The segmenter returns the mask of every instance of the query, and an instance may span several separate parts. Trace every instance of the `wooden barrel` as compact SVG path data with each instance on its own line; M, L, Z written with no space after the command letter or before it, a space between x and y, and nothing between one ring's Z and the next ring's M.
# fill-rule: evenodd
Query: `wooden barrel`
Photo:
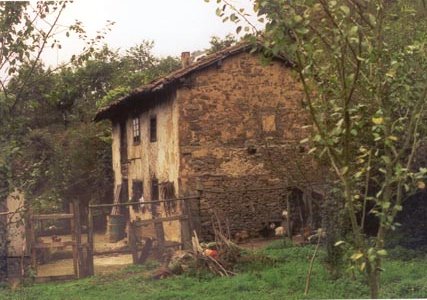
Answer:
M125 230L126 224L125 217L122 215L110 215L109 218L108 230L109 236L109 241L112 242L116 242L124 238L125 236Z

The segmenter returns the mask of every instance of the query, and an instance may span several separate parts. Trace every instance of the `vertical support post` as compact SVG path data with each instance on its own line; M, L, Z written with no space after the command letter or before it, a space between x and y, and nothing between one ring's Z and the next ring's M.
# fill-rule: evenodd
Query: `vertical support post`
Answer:
M185 218L180 219L181 235L182 248L185 249L190 249L192 245L191 244L191 231L192 233L191 224L191 211L190 206L187 201L188 200L181 200L184 202L183 209L184 207L182 214Z
M135 224L134 222L130 222L129 225L129 242L132 254L133 264L138 264L138 258L137 245L135 228Z
M292 216L291 212L291 208L289 198L289 192L287 192L286 197L286 204L288 216L287 217L287 229L288 237L292 242L292 227L291 216Z
M164 231L163 224L164 223L160 220L158 220L154 219L154 225L156 234L156 238L158 243L158 248L160 256L164 251L165 245Z
M90 276L94 275L94 259L93 255L94 247L94 233L93 218L92 209L89 204L88 211L88 220L87 245L88 243L87 252L87 275Z
M81 239L81 228L80 211L80 207L78 201L74 200L73 202L74 210L75 230L74 234L75 234L76 247L77 251L77 263L78 271L77 278L83 278L85 275L85 269L84 271L85 266L83 263L83 253Z
M29 223L30 239L29 244L30 242L31 256L31 266L35 273L37 274L37 252L36 245L37 243L35 231L35 221L33 217L33 213L31 207L29 210Z
M197 189L198 197L196 203L193 203L195 207L191 206L190 209L196 213L192 215L192 230L196 231L198 235L201 235L201 219L202 211L201 204L203 197L203 188L199 181L198 184Z
M76 241L75 228L75 215L73 202L69 204L70 214L73 214L73 218L70 219L71 230L71 234L73 245L72 243L73 261L73 267L76 278L80 278L78 276L78 258Z
M157 219L157 217L156 212L155 214L153 210L152 217L157 241L158 247L158 252L159 258L164 252L165 240L164 233L163 222L162 221Z

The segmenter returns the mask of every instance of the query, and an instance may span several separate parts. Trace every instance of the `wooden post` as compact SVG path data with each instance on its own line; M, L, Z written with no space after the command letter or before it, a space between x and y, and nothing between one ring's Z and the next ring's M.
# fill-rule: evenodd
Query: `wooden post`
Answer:
M187 200L182 200L184 201L184 205L183 206L184 210L182 214L187 216L187 218L183 219L180 220L181 234L181 240L183 245L182 248L185 249L191 249L192 245L191 240L191 234L192 230L191 225L191 212L190 205L188 205Z
M203 197L203 190L202 186L199 182L198 184L197 191L198 196L196 200L196 203L193 203L194 207L190 205L190 210L196 212L192 216L191 222L192 232L195 230L200 236L201 232L201 222L200 217L202 213L201 212L201 204Z
M88 210L88 224L87 241L88 245L87 250L87 275L90 276L94 275L94 259L93 255L94 247L94 231L93 220L92 209L89 205Z
M164 233L163 222L156 222L155 220L156 218L153 214L153 219L156 236L158 247L158 253L159 257L163 254L165 246L165 240Z
M138 260L137 241L135 229L134 222L130 222L129 225L129 242L132 254L133 264L138 264Z
M289 199L289 192L287 192L286 197L287 216L287 227L288 237L292 242L292 230L291 213L291 209Z
M81 239L81 228L80 211L80 207L78 201L74 200L73 203L74 208L74 212L75 232L74 230L76 244L77 256L77 263L78 271L77 278L81 278L85 277L85 265L83 262L83 253Z
M36 243L37 243L35 231L35 227L32 209L30 207L29 212L29 218L30 222L29 223L30 239L31 259L31 265L35 273L37 274L37 254Z
M73 203L71 203L69 204L70 210L70 214L73 214L73 218L70 220L71 230L71 234L73 245L72 243L73 261L73 267L76 278L78 278L78 257L76 244L75 225L75 216Z

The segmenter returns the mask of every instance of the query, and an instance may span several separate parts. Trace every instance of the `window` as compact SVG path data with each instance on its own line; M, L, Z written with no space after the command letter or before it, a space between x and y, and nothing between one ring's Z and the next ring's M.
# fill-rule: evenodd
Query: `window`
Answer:
M122 164L124 164L128 162L127 147L127 126L126 121L121 121L119 127L120 125L120 159Z
M139 202L139 201L143 195L143 181L137 180L133 180L132 183L132 202ZM139 211L140 207L140 205L136 204L134 204L133 207L135 211Z
M140 142L140 121L139 117L134 117L132 121L133 135L133 143L135 144L139 144Z
M143 195L143 182L139 180L133 180L132 183L132 202L137 202Z
M156 116L154 116L150 118L150 142L156 142L157 140L157 121Z

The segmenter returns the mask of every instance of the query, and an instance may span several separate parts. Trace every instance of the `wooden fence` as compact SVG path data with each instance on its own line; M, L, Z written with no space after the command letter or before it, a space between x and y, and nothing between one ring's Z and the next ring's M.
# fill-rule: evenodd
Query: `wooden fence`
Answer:
M188 202L192 200L200 200L199 196L195 196L193 197L187 197L152 201L134 202L107 204L90 204L88 212L88 227L87 270L89 275L94 275L94 224L93 220L94 210L99 209L117 207L115 206L126 207L137 205L157 205L163 203L182 202L181 210L178 215L160 217L155 214L151 214L152 219L136 220L132 221L128 220L127 229L128 227L128 239L130 247L129 251L120 251L130 253L132 254L134 264L142 263L141 256L148 256L148 253L143 254L142 252L147 251L146 244L144 247L138 246L136 229L141 226L152 225L154 226L156 235L156 253L163 253L166 248L171 247L177 247L186 248L191 246L191 234L193 227L190 206ZM179 221L181 230L181 243L167 243L165 240L165 235L163 225L164 222L169 222L171 221ZM150 251L154 249L149 249Z
M83 243L81 238L82 230L80 214L80 207L78 201L75 201L70 204L70 213L42 214L34 214L30 213L30 222L29 230L30 228L31 262L32 268L37 272L38 265L37 258L37 252L47 249L49 251L56 248L61 249L71 247L72 249L74 275L49 276L45 277L41 276L36 277L36 281L41 282L52 280L58 280L78 278L82 278L94 273L88 268L88 256L86 255L88 248L88 243ZM35 223L46 220L67 220L70 222L71 232L71 241L58 241L44 242L39 239L36 234Z

